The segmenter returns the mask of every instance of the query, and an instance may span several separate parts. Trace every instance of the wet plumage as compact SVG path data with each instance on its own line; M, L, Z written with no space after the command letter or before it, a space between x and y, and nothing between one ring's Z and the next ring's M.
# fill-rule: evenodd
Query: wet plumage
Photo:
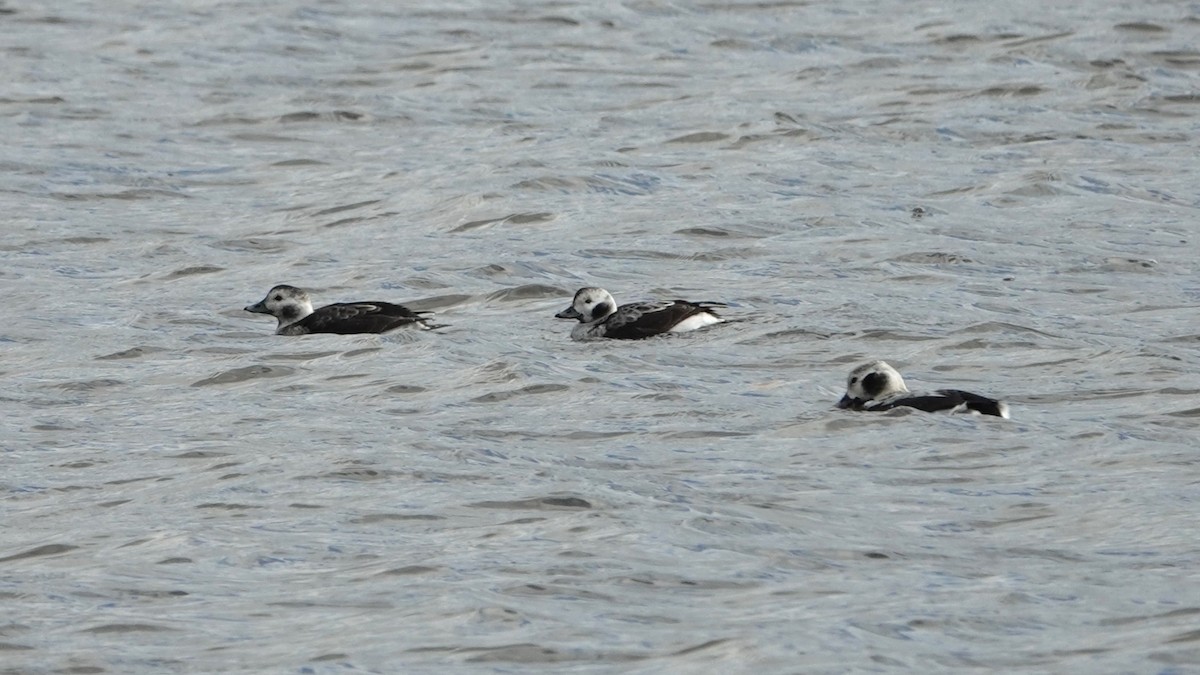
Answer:
M245 311L272 315L278 319L276 335L300 335L314 333L352 334L361 333L381 333L405 326L424 328L436 327L428 323L427 312L411 310L399 304L377 301L368 301L333 304L314 309L307 292L297 287L286 285L277 285L259 302L245 307Z
M617 306L610 293L600 288L587 287L577 290L571 305L554 316L558 318L576 319L580 322L572 329L571 338L578 340L602 338L619 339L641 339L670 332L683 332L726 321L713 310L726 305L714 302L691 302L683 300L635 303Z
M847 378L847 391L837 404L838 408L869 411L889 410L898 407L909 407L928 412L948 411L955 412L969 411L1005 418L1009 418L1009 409L1006 403L973 393L954 389L943 389L928 393L914 393L909 391L900 373L884 361L875 361L855 368Z

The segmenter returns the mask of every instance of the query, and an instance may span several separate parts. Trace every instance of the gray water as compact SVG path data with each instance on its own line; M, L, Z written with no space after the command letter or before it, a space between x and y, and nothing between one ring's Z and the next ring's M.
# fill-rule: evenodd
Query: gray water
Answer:
M3 527L0 532L0 673L382 672L1195 672L1200 666L1197 428L1200 421L1197 238L1200 100L1200 2L553 2L7 2L0 10L3 61L0 249ZM580 285L602 285L623 301L678 297L729 302L729 325L641 343L573 343L556 313ZM318 303L379 298L435 311L446 329L388 335L275 337L273 320L241 311L278 282L308 287ZM834 410L850 368L871 358L888 358L915 387L955 386L1007 399L1014 420L899 411L874 415Z

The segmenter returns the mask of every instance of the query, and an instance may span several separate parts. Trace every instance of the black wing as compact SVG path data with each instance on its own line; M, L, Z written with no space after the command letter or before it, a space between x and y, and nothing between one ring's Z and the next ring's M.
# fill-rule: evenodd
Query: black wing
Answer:
M966 408L983 414L1001 417L1007 417L1007 405L997 400L970 392L959 390L938 390L937 394L957 398L960 404L964 404Z
M622 305L616 312L605 320L605 328L604 337L618 339L642 339L665 333L679 323L697 314L706 313L717 315L711 310L715 307L725 307L720 303L704 302L696 303L680 300L669 303L642 303Z
M1003 404L999 401L969 392L958 390L947 389L937 391L933 394L912 396L906 396L873 408L882 410L897 407L910 407L927 412L935 412L952 410L960 406L984 414L1004 417Z
M359 333L382 333L402 326L425 321L425 312L413 311L404 306L386 302L358 302L354 303L338 303L319 308L298 323L312 333L354 334Z
M893 401L882 403L878 406L872 406L872 409L883 410L899 407L910 407L927 412L935 412L952 410L964 402L960 399L939 394L912 396L900 398Z

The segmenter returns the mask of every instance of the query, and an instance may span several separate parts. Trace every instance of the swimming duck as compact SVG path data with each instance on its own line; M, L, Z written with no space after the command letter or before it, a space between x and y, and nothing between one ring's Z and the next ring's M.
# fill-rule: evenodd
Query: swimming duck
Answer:
M710 302L691 302L682 300L634 303L617 306L611 294L602 288L585 287L577 290L571 305L554 316L558 318L577 319L580 323L572 328L571 337L576 340L584 340L601 338L620 339L641 339L670 332L683 332L726 321L715 312L714 308L727 306L722 303Z
M354 334L359 333L382 333L404 326L414 326L425 329L436 327L430 324L427 316L428 312L411 310L401 305L386 302L366 301L330 304L314 310L307 291L288 285L276 285L261 301L243 308L248 312L270 314L278 319L276 335L300 335L314 333Z
M1009 408L1006 403L966 391L951 389L943 389L928 393L914 393L909 391L900 373L884 361L878 360L857 367L848 376L846 393L836 404L838 408L855 410L880 411L900 407L910 407L929 412L945 411L956 412L969 411L1009 419Z

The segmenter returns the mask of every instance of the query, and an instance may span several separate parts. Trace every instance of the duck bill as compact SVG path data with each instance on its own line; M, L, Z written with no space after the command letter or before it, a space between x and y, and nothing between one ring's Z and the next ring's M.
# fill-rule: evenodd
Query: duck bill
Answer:
M836 408L843 409L854 408L857 402L856 399L851 398L847 393L836 403Z
M556 314L555 315L556 318L565 319L581 319L582 317L581 313L576 310L573 306L571 306Z
M270 314L270 312L265 305L265 301L261 301L259 302L245 307L244 310L248 312L257 313Z

